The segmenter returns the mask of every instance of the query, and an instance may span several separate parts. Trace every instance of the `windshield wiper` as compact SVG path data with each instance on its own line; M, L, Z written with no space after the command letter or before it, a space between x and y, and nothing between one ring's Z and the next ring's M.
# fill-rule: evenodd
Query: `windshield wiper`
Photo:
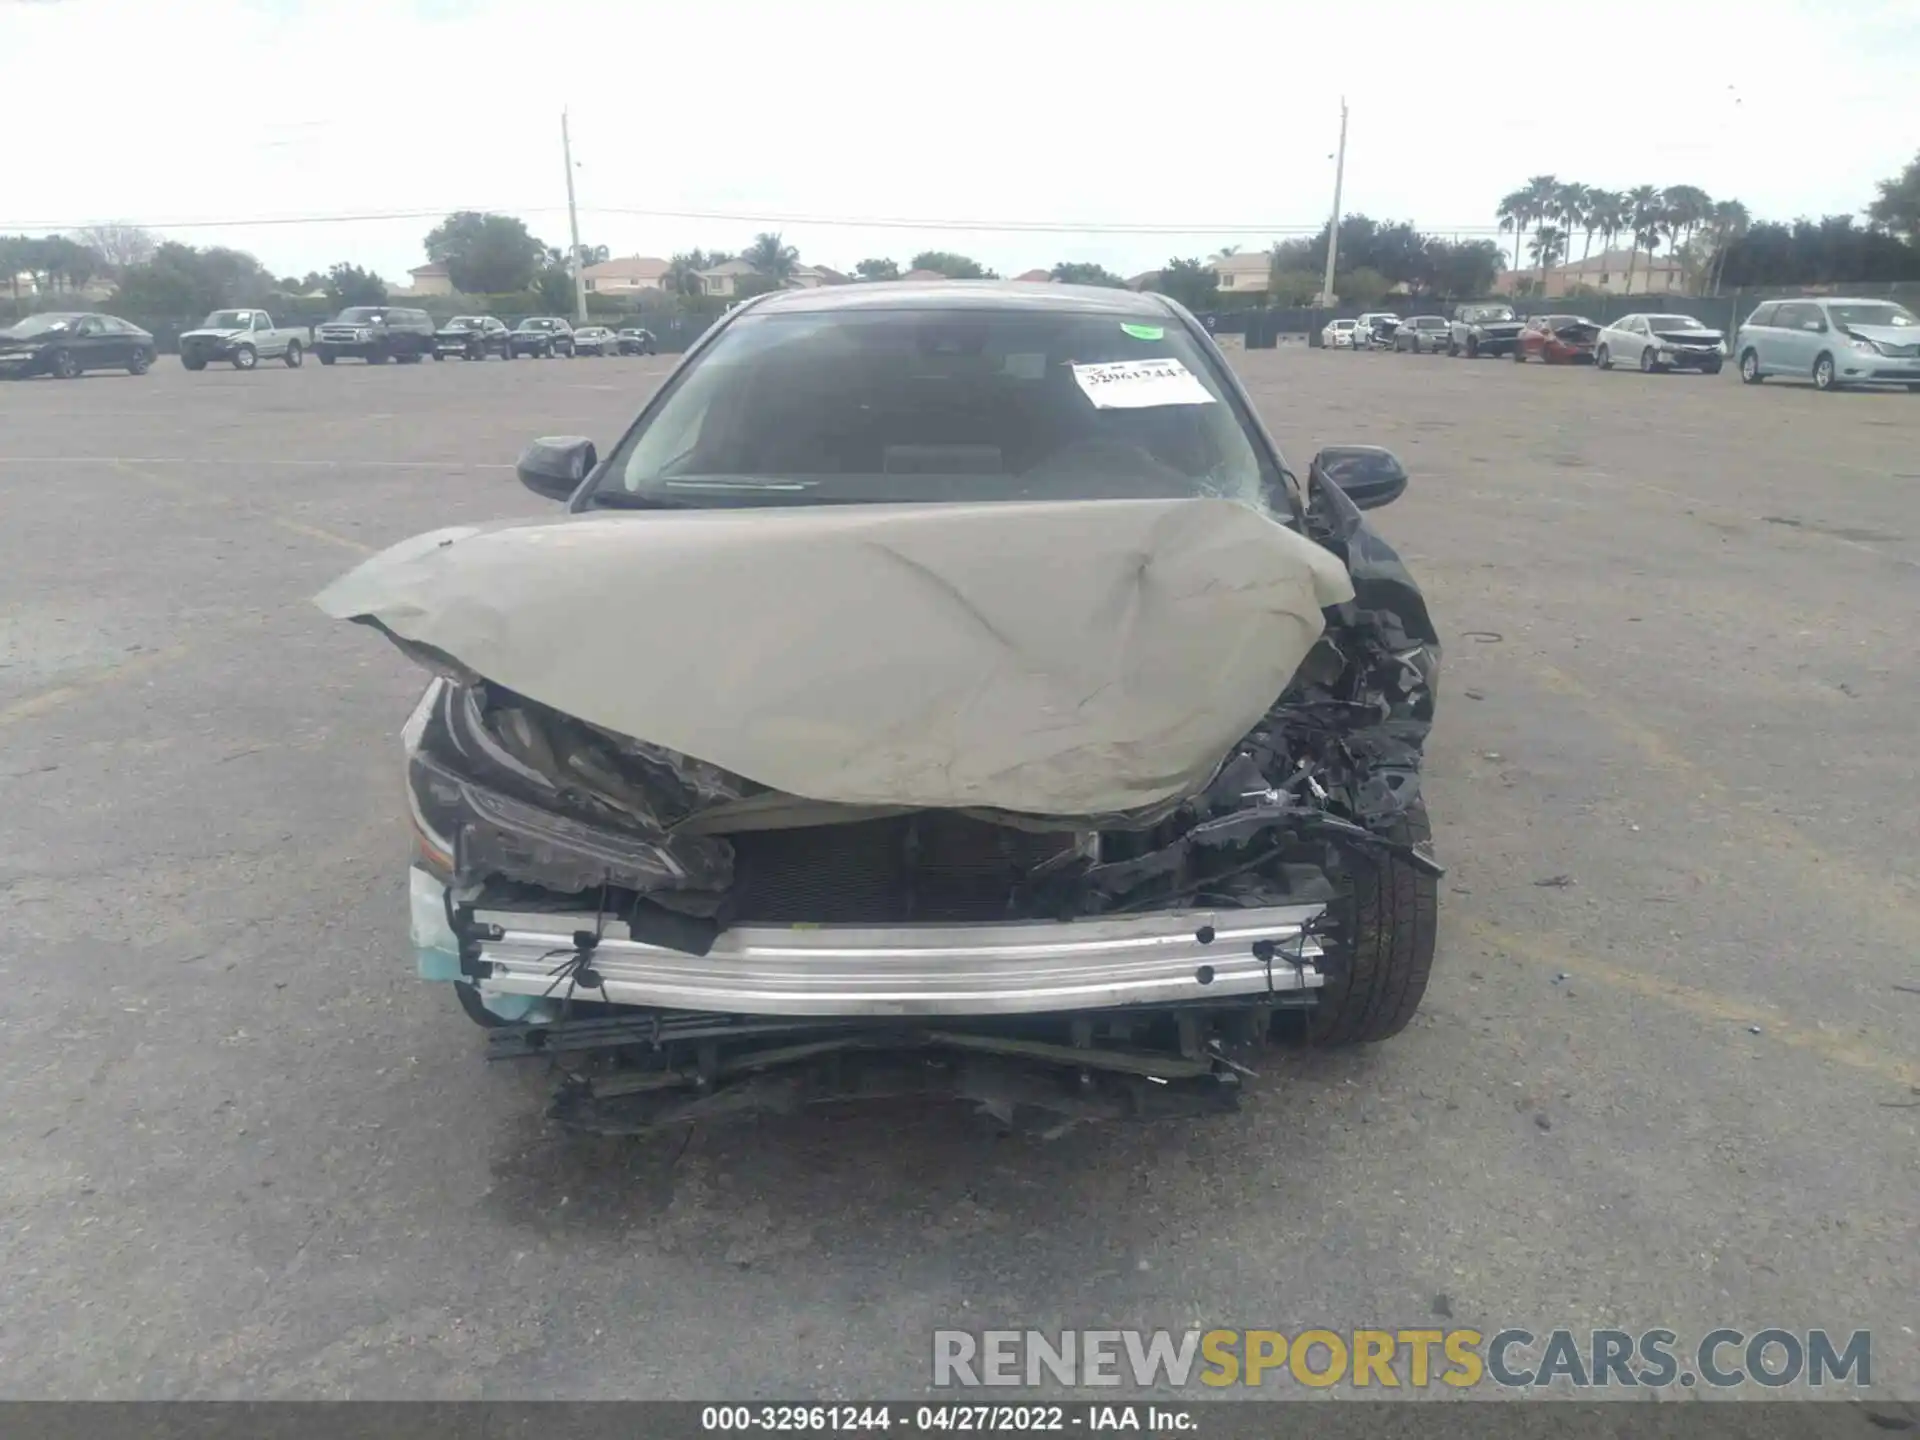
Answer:
M662 510L704 508L691 501L655 493L639 493L614 489L594 491L587 497L589 508Z

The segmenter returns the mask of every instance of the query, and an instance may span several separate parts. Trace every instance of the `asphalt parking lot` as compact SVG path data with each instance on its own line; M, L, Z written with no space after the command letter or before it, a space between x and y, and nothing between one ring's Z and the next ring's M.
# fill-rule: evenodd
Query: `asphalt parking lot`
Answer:
M368 552L434 525L541 510L510 472L519 445L541 432L614 437L671 363L665 358L186 373L168 356L150 376L0 384L0 1260L0 1391L12 1396L413 1397L916 1395L926 1384L935 1327L1448 1326L1872 1329L1877 1394L1920 1398L1913 1297L1920 1292L1920 757L1920 395L1815 393L1806 387L1288 348L1235 359L1297 466L1322 442L1389 444L1414 473L1409 494L1378 520L1426 585L1448 649L1428 784L1446 880L1434 985L1411 1031L1367 1053L1275 1055L1237 1117L1010 1142L947 1110L852 1112L646 1142L582 1141L546 1128L538 1073L484 1065L480 1037L444 989L415 981L406 944L398 728L422 680L377 636L323 619L308 597Z

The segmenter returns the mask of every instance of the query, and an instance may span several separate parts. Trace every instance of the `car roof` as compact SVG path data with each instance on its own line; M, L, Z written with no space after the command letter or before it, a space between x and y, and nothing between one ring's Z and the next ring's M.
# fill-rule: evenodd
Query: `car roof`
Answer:
M842 311L909 310L993 310L1034 313L1079 313L1165 318L1173 309L1159 294L1106 287L988 280L927 282L860 282L809 289L773 292L741 308L758 313L826 313Z

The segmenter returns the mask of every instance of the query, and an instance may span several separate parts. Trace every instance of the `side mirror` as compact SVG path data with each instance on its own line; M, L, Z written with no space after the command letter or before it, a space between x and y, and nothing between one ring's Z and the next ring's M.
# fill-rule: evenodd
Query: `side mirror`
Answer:
M516 474L521 483L533 492L546 498L564 501L571 497L597 464L597 451L589 439L575 435L537 438L525 450L516 465Z
M1325 447L1311 460L1311 474L1338 488L1362 511L1388 505L1405 491L1409 478L1402 464L1392 452L1380 447L1359 445Z

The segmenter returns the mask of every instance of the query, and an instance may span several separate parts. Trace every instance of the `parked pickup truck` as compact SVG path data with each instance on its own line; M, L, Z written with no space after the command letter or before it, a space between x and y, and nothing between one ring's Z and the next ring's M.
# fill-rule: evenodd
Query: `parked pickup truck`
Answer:
M1471 357L1512 355L1517 346L1523 323L1508 304L1494 302L1466 303L1455 308L1452 319L1448 349L1449 355Z
M288 367L300 367L305 349L306 328L279 328L265 311L245 309L222 309L209 313L198 328L182 333L178 339L183 366L190 371L204 370L210 361L224 361L241 370L253 370L262 359L281 358Z

